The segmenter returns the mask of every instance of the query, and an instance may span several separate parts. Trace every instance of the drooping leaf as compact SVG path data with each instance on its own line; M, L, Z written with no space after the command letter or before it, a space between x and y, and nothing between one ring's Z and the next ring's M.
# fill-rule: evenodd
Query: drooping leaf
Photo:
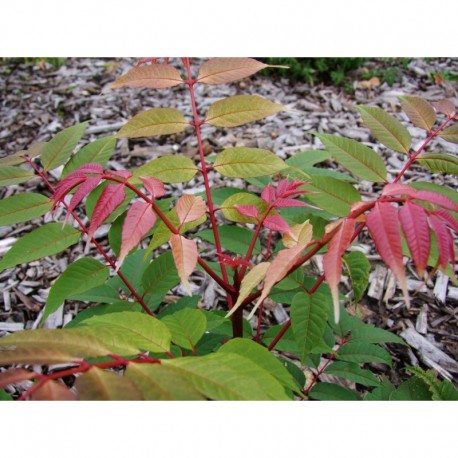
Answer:
M199 70L197 81L205 84L214 85L227 83L247 77L267 67L277 67L284 68L286 67L268 65L251 58L212 58L202 64Z
M334 159L356 176L362 179L375 182L385 182L387 173L385 164L382 158L372 149L354 140L349 139L327 134L315 134L323 143Z
M370 268L370 263L365 255L358 251L347 253L342 259L349 273L351 279L354 296L353 300L356 302L360 300L368 284Z
M92 163L96 163L100 164L104 167L106 166L111 155L116 145L116 139L110 136L108 136L94 141L85 146L74 155L70 159L65 166L62 173L62 177L64 177L68 174L74 171L85 164Z
M50 210L52 206L50 199L43 195L30 192L26 194L18 194L5 198L0 201L0 226L12 225L30 220L41 216Z
M110 331L111 335L116 336L117 342L121 343L124 341L135 348L156 353L162 353L170 350L171 334L167 327L158 319L143 313L132 311L125 311L121 312L92 316L81 322L77 328L86 332L94 327L97 331L102 327ZM100 339L105 342L102 335ZM97 337L97 332L93 334Z
M185 349L193 350L206 331L207 323L205 314L200 310L188 308L185 308L174 313L167 315L160 320L167 326L171 333L173 343Z
M443 173L452 174L458 177L458 159L454 156L447 154L435 153L430 154L422 154L416 159L421 165L425 167L433 173Z
M285 107L279 104L271 102L259 96L251 95L238 95L223 99L212 104L209 108L205 122L218 127L234 127L246 124L250 122L265 118L281 111L285 111Z
M204 216L206 212L206 205L202 198L203 197L198 197L188 194L183 194L178 200L176 206L176 211L179 219L180 225L193 221L197 220Z
M372 362L383 363L391 367L392 363L391 357L388 352L379 346L371 344L356 342L358 343L348 343L342 346L337 355L337 359L344 361L358 363L368 363Z
M124 220L122 232L122 242L117 265L118 269L130 251L139 244L142 239L150 230L154 225L156 221L156 216L149 203L141 201L137 201L130 207Z
M429 132L434 124L436 120L436 113L432 105L427 102L426 100L421 97L417 96L401 96L400 99L402 108L409 118L412 123L416 126L426 130Z
M75 193L72 197L67 209L67 215L66 220L70 214L83 199L93 190L97 187L100 182L102 178L101 176L92 176L94 177L89 177L80 185Z
M291 231L283 234L282 242L286 248L291 248L298 245L306 245L312 240L313 232L313 227L308 220L303 223L294 225L291 229Z
M46 302L41 321L42 324L46 318L60 307L66 299L73 295L80 294L104 283L109 273L109 268L95 259L89 258L81 258L72 264L64 271L51 288Z
M35 176L34 173L28 171L20 167L12 166L3 166L3 164L0 168L0 186L7 186L22 183L27 181Z
M350 211L351 205L361 199L359 192L352 186L348 183L330 177L312 176L312 184L308 184L304 185L304 189L311 191L307 196L307 199L320 208L336 216L344 217L348 215Z
M358 394L351 390L342 386L335 384L324 382L320 382L315 385L309 393L309 396L314 399L320 400L337 401L355 401L360 400Z
M281 361L265 348L253 341L248 339L237 338L231 340L223 345L218 351L219 354L225 354L232 353L241 355L245 358L250 359L254 365L255 364L263 368L276 378L282 385L293 391L297 391L298 387L293 378Z
M291 229L287 222L280 216L278 215L270 215L264 220L263 225L267 228L271 230L289 233L291 232Z
M222 246L227 250L237 254L243 255L247 253L253 234L252 232L245 228L234 225L219 225L218 230ZM198 236L203 239L212 243L215 242L213 231L210 229L206 229L202 231L199 231ZM255 244L253 252L254 256L260 254L261 250L261 246L258 238Z
M169 64L163 64L153 63L138 67L134 67L125 74L118 78L109 88L114 89L125 87L161 89L175 86L184 83L177 69Z
M262 301L268 296L275 284L281 280L287 275L289 271L299 259L305 247L304 245L299 245L292 248L289 248L279 251L276 257L268 267L266 274L262 293L250 314L249 319L251 318Z
M267 271L270 265L270 262L261 262L255 266L246 274L241 283L239 294L236 302L226 316L227 317L231 316L239 307L242 303L248 296L254 288L258 286L264 279Z
M405 272L403 264L403 259L399 219L397 209L389 203L385 202L378 202L366 218L367 225L373 239L378 252L384 261L393 272L400 284L407 304L410 304L407 288Z
M197 172L197 169L194 163L190 158L180 155L175 155L171 156L162 156L151 161L134 170L134 177L129 181L133 184L140 184L140 177L147 177L151 176L165 183L177 183L188 182L194 177Z
M179 110L170 108L154 108L142 112L136 115L124 125L121 129L115 136L115 138L133 138L146 137L158 135L166 135L180 132L186 129L190 125Z
M171 251L166 251L166 252L157 257L153 261L144 272L142 276L142 283L144 288L143 297L149 304L153 301L158 305L168 291L179 283L180 280L178 275L173 256Z
M283 160L270 151L258 148L232 147L226 149L217 155L216 160L213 165L216 170L224 176L232 178L247 178L273 174L287 167Z
M373 373L368 370L361 369L358 364L349 362L336 361L331 364L325 369L324 373L332 375L361 384L367 386L380 386L380 382Z
M323 257L323 267L326 278L326 281L331 291L334 307L334 318L337 324L339 320L339 309L340 311L338 285L341 278L342 260L342 256L349 246L353 236L356 223L356 220L349 218L345 218L341 223L337 231L334 235L329 243L328 250Z
M454 249L453 238L449 230L443 222L443 221L433 214L429 214L428 218L430 225L435 235L437 241L437 245L439 252L439 259L442 270L444 271L447 267L449 260L454 259Z
M422 278L423 276L427 265L430 249L430 233L428 223L426 210L421 206L408 201L407 201L399 212L399 218L410 252L418 273Z
M190 275L194 270L197 264L198 252L196 240L189 240L178 234L172 234L170 238L170 243L175 264L182 284L190 296L192 295L188 279Z
M242 215L237 208L237 206L244 205L242 206L253 205L258 208L258 214L260 215L264 214L267 209L267 205L264 200L254 194L246 192L241 192L232 195L223 202L220 207L224 215L228 220L241 223L256 223L257 219L253 217Z
M173 369L192 382L194 387L206 397L210 399L221 400L290 400L291 396L285 393L285 389L279 381L266 370L249 359L234 353L215 353L201 357L177 358L169 360L163 360L162 364Z
M204 400L205 398L194 386L191 380L173 368L160 364L142 364L130 363L124 376L131 381L141 393L142 399L149 400Z
M108 184L102 193L96 204L95 208L92 214L91 221L88 229L87 238L87 246L98 228L117 207L122 204L126 196L123 183L118 184Z
M293 299L290 312L291 320L291 325L302 363L313 348L321 342L328 318L329 304L329 297L322 293L316 292L312 295L300 292L296 294Z
M141 393L136 387L134 383L128 378L112 372L105 371L96 367L93 367L77 378L75 385L79 400L93 401L116 400L139 400L143 399Z
M63 228L60 223L49 223L36 229L19 239L10 249L0 261L0 271L22 263L27 263L41 258L46 256L50 256L60 252L72 245L78 242L82 233L78 230L68 226Z
M443 139L453 143L458 143L458 125L454 125L445 129L438 134Z
M46 144L41 153L41 161L44 167L44 171L48 171L66 163L68 159L82 137L88 123L81 123L63 130L59 133L51 140Z
M42 385L34 391L30 397L34 401L75 401L76 397L74 393L69 390L63 383L53 380L48 380Z
M361 115L365 123L379 141L389 148L402 153L409 153L411 142L411 137L408 131L398 120L381 109L376 107L356 106Z

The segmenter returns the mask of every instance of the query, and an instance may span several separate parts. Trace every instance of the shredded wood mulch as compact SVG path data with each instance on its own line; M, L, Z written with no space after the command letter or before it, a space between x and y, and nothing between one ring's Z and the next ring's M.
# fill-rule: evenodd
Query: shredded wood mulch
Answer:
M271 150L284 159L301 151L322 148L321 142L311 132L338 134L360 141L373 148L384 157L391 177L402 169L406 156L388 150L374 140L368 129L363 126L354 107L363 104L382 107L403 121L409 121L400 108L399 95L420 95L431 103L447 97L458 107L458 83L443 76L456 72L458 59L439 59L411 59L407 66L395 66L399 76L398 81L391 86L377 78L362 80L363 71L387 66L386 62L374 60L349 76L353 82L353 90L349 93L338 87L294 82L284 78L257 75L233 84L221 86L196 85L199 112L203 117L210 104L224 97L239 94L257 94L284 105L293 110L239 128L227 129L205 126L203 131L205 152L209 154L230 146L260 147ZM84 143L116 132L128 120L140 111L154 107L174 107L186 114L190 109L186 88L102 91L137 62L132 59L112 59L70 58L58 69L46 63L0 62L0 158L12 154L38 141L47 141L62 129L88 120ZM409 294L412 298L412 306L408 310L392 275L380 260L369 238L359 237L359 247L373 263L369 287L359 304L349 306L349 312L363 317L365 321L396 333L404 338L411 346L387 345L394 359L394 365L390 372L382 364L379 369L397 384L404 376L403 367L411 365L432 368L445 378L458 383L458 338L456 334L458 313L458 288L446 275L438 274L424 284L407 264ZM79 244L59 255L0 272L0 336L23 329L37 328L50 287L68 265L82 255L83 245ZM118 170L137 166L156 157L179 152L191 158L198 156L197 142L190 129L180 134L149 139L120 139L109 167ZM221 308L224 303L224 295L214 281L197 271L191 278L194 291L202 296L202 308ZM0 227L0 256L4 255L16 240L42 223L42 218L12 227ZM414 166L405 176L407 181L431 181L457 190L458 179L430 172ZM69 301L46 321L47 328L60 327L73 318L84 304ZM0 198L27 191L50 194L38 177L25 184L0 188ZM265 318L269 324L284 323L288 318L286 305L272 303L266 305ZM445 142L437 138L429 151L458 153L458 145ZM380 189L362 180L357 186L363 197L374 197ZM425 132L407 123L415 147L421 145ZM190 193L204 190L198 178L185 185ZM109 251L106 225L95 235ZM176 196L182 193L184 185L174 185L167 188ZM166 300L173 301L184 292L178 286ZM241 180L234 180L224 185L241 188L248 186ZM212 186L223 185L221 177L211 174ZM343 292L350 293L350 283L344 279ZM212 255L212 247L202 244L205 254ZM314 264L319 273L320 263L319 256ZM340 170L336 164L329 162L327 166ZM60 178L55 170L53 180Z

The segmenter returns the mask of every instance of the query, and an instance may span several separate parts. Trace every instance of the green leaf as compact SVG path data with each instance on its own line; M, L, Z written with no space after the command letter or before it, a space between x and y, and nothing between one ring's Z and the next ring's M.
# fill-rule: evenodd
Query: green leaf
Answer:
M110 304L119 301L119 293L111 287L106 284L101 286L93 288L82 293L71 295L67 298L73 300L89 302L97 302L108 303Z
M138 391L141 393L142 399L149 400L205 400L205 398L193 385L192 381L172 367L168 367L162 364L142 364L130 363L124 376L133 383Z
M105 371L96 367L92 367L91 369L78 377L75 384L79 400L91 400L95 401L112 400L142 400L143 398L140 392L132 381L128 378L112 372Z
M167 251L156 258L153 261L144 272L142 278L142 283L144 288L143 297L149 306L158 306L167 292L179 283L179 278L171 250Z
M40 194L32 193L27 193L25 194L18 194L5 198L0 201L0 226L11 225L30 220L41 216L50 210L52 206L50 199Z
M24 263L36 260L46 256L50 256L60 252L72 245L78 242L81 236L81 232L69 226L62 227L61 223L49 223L34 230L17 241L0 261L0 271Z
M359 193L354 187L347 183L333 178L314 176L312 179L312 184L306 184L301 188L314 192L306 194L306 198L315 205L328 212L334 215L344 217L348 215L352 204L362 199Z
M365 396L364 400L371 401L388 401L392 392L394 391L395 387L386 379L384 379L379 387L374 388L372 391Z
M93 316L81 322L79 327L74 329L94 328L98 331L103 328L109 331L111 335L116 336L116 342L125 342L137 349L159 353L168 352L170 348L171 335L166 325L157 319L146 314L132 311L125 311L123 312L113 313ZM102 333L99 338L104 341Z
M104 167L106 166L111 155L116 145L116 138L109 136L94 141L85 146L74 155L70 159L63 169L62 176L63 177L85 164L92 163L96 163L100 164Z
M81 293L104 283L109 273L109 269L97 260L90 258L81 258L69 266L60 276L50 289L43 313L41 323L51 314L57 310L69 296Z
M300 353L298 346L294 337L293 331L290 327L283 336L275 346L275 350L292 353L299 355ZM283 327L283 325L276 325L271 327L267 330L263 336L262 341L263 345L269 346L281 330Z
M201 299L201 297L197 295L193 296L183 296L176 302L171 303L167 305L156 315L159 320L168 315L170 315L186 308L196 309L198 304ZM208 317L208 313L205 313L205 316ZM207 328L208 331L208 325Z
M41 161L44 167L44 171L48 171L66 163L68 159L83 135L88 123L84 122L68 128L60 132L51 140L46 144L41 153Z
M311 351L314 347L320 343L324 333L328 316L330 296L317 292L312 295L304 293L299 293L295 295L292 303L290 312L291 320L291 325L296 342L299 349L301 362L303 362L305 358Z
M168 108L154 108L142 112L138 114L125 124L115 136L115 138L130 138L147 137L157 135L165 135L182 132L189 124L185 119L181 112L176 109Z
M264 369L274 377L285 387L293 391L297 391L297 385L294 379L279 359L276 357L264 347L253 341L248 339L236 338L223 345L218 351L219 354L224 354L231 353L241 355L245 358L250 359L252 363L257 365Z
M238 205L253 205L257 207L260 215L262 215L267 209L267 203L262 199L254 194L249 193L245 192L241 192L231 196L224 201L221 205L221 209L224 215L228 220L241 223L251 223L255 224L257 222L256 218L251 217L243 215L233 206Z
M401 401L415 401L432 400L432 397L427 385L424 381L416 377L412 377L401 384L397 389L392 392L390 396L390 400Z
M336 384L328 383L321 382L316 384L309 393L309 396L314 399L320 400L337 401L353 401L360 400L359 396L355 392Z
M4 390L0 390L0 401L13 401L13 398Z
M408 131L398 120L381 109L376 107L356 106L357 109L360 113L365 123L379 141L389 148L399 152L408 154L411 143L411 137Z
M222 246L227 250L237 254L243 255L246 254L252 238L253 234L251 231L245 228L234 225L219 225L218 230ZM211 243L215 243L214 235L212 229L207 229L198 232L198 237L199 237ZM253 254L257 255L261 253L261 245L259 239L257 239L254 247Z
M424 129L429 132L434 124L436 120L436 113L432 105L430 104L424 99L418 96L401 96L400 99L402 108L408 116L412 123L416 126Z
M319 150L310 150L308 151L303 151L295 154L286 160L286 164L291 167L299 168L300 169L305 168L309 168L313 166L318 163L322 162L329 159L330 155L329 151Z
M424 370L418 367L408 367L407 371L412 374L418 379L423 381L428 387L432 395L432 400L458 400L458 391L450 381L446 380L439 381L435 372L431 370Z
M354 140L349 139L326 134L315 134L323 143L335 160L356 176L362 179L375 182L385 182L387 172L383 159L372 149Z
M337 361L332 363L325 369L324 373L332 375L358 383L367 386L379 386L380 384L379 380L375 376L372 372L362 369L355 363L345 362L341 362Z
M436 153L430 154L423 154L418 157L417 160L420 164L429 170L433 173L448 173L453 175L458 176L458 158L452 155Z
M258 148L232 147L234 148L227 148L222 152L217 155L214 167L221 175L232 178L243 178L256 177L273 174L287 167L283 160L270 151Z
M454 125L445 129L438 134L443 139L453 143L458 143L458 125Z
M233 127L243 125L272 115L281 111L285 111L285 107L281 105L255 95L238 95L223 99L212 104L209 109L205 122L212 125L220 127Z
M392 363L391 357L387 351L380 347L375 345L357 342L359 343L347 343L340 349L337 355L337 358L344 361L359 363L367 363L374 362L386 364L391 367Z
M75 318L65 325L65 329L75 328L81 324L85 320L94 316L128 311L141 312L142 308L140 304L136 302L120 301L110 304L105 304L94 306L89 307L83 310L77 314Z
M402 345L406 345L403 339L393 333L369 324L364 324L364 325L352 331L349 338L349 342L374 343L396 343Z
M169 360L163 360L162 364L175 370L184 377L192 381L194 387L207 398L217 400L291 400L290 396L286 394L284 387L267 371L244 356L232 353L217 353L199 357L176 358Z
M137 169L133 170L134 176L128 181L131 183L137 185L141 183L140 176L149 176L154 177L166 183L181 183L190 181L197 174L197 168L191 159L182 155L175 155L171 156L163 156L146 163Z
M27 181L35 176L34 173L28 171L20 167L10 166L0 166L0 186L7 186L22 183Z
M356 302L360 300L367 287L369 278L370 268L371 268L370 263L365 255L357 250L349 253L342 258L349 273L351 279L354 296L353 300Z
M165 316L161 320L168 328L172 335L172 341L179 346L186 349L193 350L200 339L206 331L207 323L205 314L200 310L188 308L185 308L174 313Z

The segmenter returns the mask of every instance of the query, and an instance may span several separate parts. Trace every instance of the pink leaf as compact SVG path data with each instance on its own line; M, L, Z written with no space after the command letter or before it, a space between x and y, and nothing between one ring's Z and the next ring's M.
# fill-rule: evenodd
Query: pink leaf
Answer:
M162 181L156 178L152 177L139 177L142 181L144 185L147 190L153 197L153 199L161 197L165 195L166 193L164 185Z
M119 176L126 179L127 179L133 176L132 172L126 170L123 170L119 171L108 171L106 175Z
M279 181L277 188L277 196L281 198L282 197L284 198L289 197L295 194L303 194L307 192L306 190L298 190L297 188L306 183L302 180L293 179L291 183L286 179Z
M171 234L170 241L173 256L180 279L184 287L191 297L192 294L188 279L190 275L194 270L198 259L198 251L196 241L186 239L182 236L177 234Z
M430 214L428 217L430 225L435 234L439 253L439 261L443 272L447 267L449 260L454 258L454 252L452 253L454 250L453 243L453 239L449 229L445 225L441 220L433 214Z
M271 215L265 219L263 224L266 228L277 231L290 233L291 229L287 222L281 217L278 215Z
M236 208L240 214L244 215L249 217L258 218L258 210L256 206L252 205L234 205L234 208Z
M67 174L67 178L71 175L76 173L93 174L97 174L102 175L103 173L103 167L101 164L95 163L89 163L81 166L73 172L71 172L68 176Z
M406 195L410 197L415 197L418 191L416 189L404 184L395 183L391 183L384 186L382 193L383 196L389 196Z
M457 233L458 233L458 222L451 214L446 211L442 209L441 209L433 211L429 213L437 216L441 219L453 230Z
M121 205L125 198L124 184L110 184L106 186L98 200L94 209L88 231L88 238L85 250L87 252L90 240L91 240L95 232L110 214L120 205Z
M339 316L340 310L338 294L338 285L341 279L342 257L344 253L350 244L353 236L356 223L356 220L347 218L341 222L338 230L332 238L329 244L328 250L323 257L323 265L326 281L331 291L334 305L334 316L336 324L339 320Z
M411 254L418 273L422 278L426 268L430 250L430 232L428 223L426 210L422 207L409 201L408 200L399 212L399 219Z
M181 225L188 222L194 221L200 218L205 215L206 211L206 205L201 196L197 197L192 195L184 194L178 199L176 206L176 211Z
M54 193L51 199L54 201L53 208L61 201L64 199L65 195L69 193L72 189L82 183L86 180L86 176L83 174L76 174L70 177L67 177L56 185Z
M278 198L275 203L275 207L279 208L288 207L300 207L298 206L311 207L316 208L304 202L294 199L290 198Z
M95 176L93 177L88 177L81 185L77 190L73 196L70 202L68 209L69 212L73 211L80 202L99 184L102 178L101 176Z
M276 196L275 190L271 184L268 184L263 190L261 194L261 198L266 202L269 204L273 202Z
M123 224L122 233L122 240L119 258L117 264L117 268L119 268L128 254L142 239L154 225L156 221L156 215L152 210L151 205L145 202L137 201L129 209Z
M431 191L419 190L415 196L415 199L421 200L427 202L438 205L449 210L456 212L458 212L458 206L450 199L441 194Z
M400 223L398 217L398 210L389 203L383 202L378 202L372 211L367 215L366 220L368 228L375 243L376 248L383 260L393 272L400 284L408 307L410 306L410 302L407 290L406 279L403 263L403 259L400 228Z

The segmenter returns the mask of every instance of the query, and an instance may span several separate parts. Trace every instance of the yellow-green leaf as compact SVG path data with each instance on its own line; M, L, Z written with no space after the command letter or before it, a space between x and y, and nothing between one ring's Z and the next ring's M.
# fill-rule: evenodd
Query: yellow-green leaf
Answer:
M32 158L40 154L47 142L35 142L26 150L17 151L19 152L0 158L0 166L11 166L20 164L26 162L24 156Z
M220 127L233 127L243 125L272 115L281 111L286 111L286 108L279 104L271 102L261 97L253 95L239 95L226 98L216 102L210 106L205 122L212 125Z
M424 99L418 96L400 96L401 104L402 108L409 118L414 125L425 130L430 131L436 120L436 113L432 105L430 104Z
M0 186L5 186L22 183L27 181L35 176L34 173L28 171L20 167L10 166L0 166Z
M115 136L117 138L130 138L147 137L157 135L164 135L176 133L183 131L189 124L185 119L181 112L176 109L166 108L155 108L141 112L138 114L125 124Z
M408 131L398 120L381 109L376 107L356 106L361 115L365 123L379 141L389 148L402 153L409 153L411 142L411 137Z
M153 64L155 63L132 68L129 72L117 79L109 88L114 89L125 87L146 88L162 89L175 86L184 83L177 69L169 64Z
M433 173L447 173L455 175L458 175L458 159L454 156L446 154L424 154L418 157L417 160L421 165L425 167Z
M238 211L235 205L255 205L258 209L259 215L262 215L267 209L267 203L262 199L254 194L249 193L245 192L241 192L233 195L228 198L222 203L220 207L224 215L228 220L236 222L245 223L255 223L257 222L256 218L251 217L243 215Z
M458 124L452 126L447 128L441 132L440 131L439 136L445 140L446 140L453 143L458 143Z
M223 152L218 154L214 163L214 167L221 175L232 178L245 178L256 177L273 174L287 167L286 163L280 158L270 151L264 149L239 147L226 148Z
M49 198L40 194L32 193L27 193L25 194L19 194L11 196L0 201L0 226L11 225L30 220L41 216L51 209L52 203Z
M165 183L180 183L189 181L194 177L197 172L197 168L194 163L190 158L180 155L175 155L171 156L165 156L157 158L143 165L137 169L133 170L133 176L129 181L133 184L141 184L140 176L151 176L156 178Z

